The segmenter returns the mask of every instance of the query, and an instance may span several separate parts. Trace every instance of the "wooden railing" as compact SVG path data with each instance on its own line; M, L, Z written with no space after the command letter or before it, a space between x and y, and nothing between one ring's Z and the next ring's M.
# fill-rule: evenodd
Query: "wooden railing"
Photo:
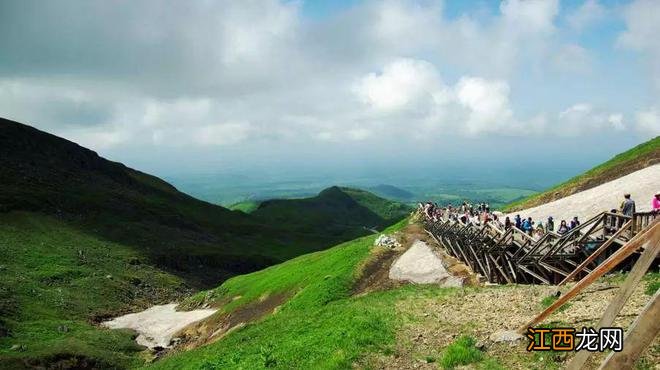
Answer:
M492 283L537 283L552 284L563 283L588 273L604 259L649 226L655 222L655 213L637 213L632 217L604 211L563 235L549 231L539 238L535 238L514 226L505 231L496 223L490 222L484 225L465 224L460 221L444 219L434 222L426 221L426 230L436 238L447 250L450 254L466 263L476 272L481 274Z

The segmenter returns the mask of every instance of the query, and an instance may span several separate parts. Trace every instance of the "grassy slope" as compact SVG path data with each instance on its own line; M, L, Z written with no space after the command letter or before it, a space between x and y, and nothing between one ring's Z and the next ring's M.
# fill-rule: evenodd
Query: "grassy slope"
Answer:
M503 209L506 211L512 211L529 208L568 196L613 180L654 164L660 163L660 136L659 136L622 153L582 174L568 180L545 191L509 204Z
M361 265L370 255L370 250L375 236L368 236L332 248L328 250L306 255L252 274L232 278L210 293L201 293L191 299L188 304L231 302L221 306L221 313L230 312L266 296L287 292L295 295L275 313L259 322L250 324L209 345L169 357L155 363L153 367L160 369L239 368L263 368L276 366L282 368L348 368L362 354L369 351L387 351L395 341L395 331L398 324L394 308L394 302L413 288L371 294L361 297L351 297L350 292ZM438 288L435 292L439 297L445 293ZM390 229L402 228L403 222Z
M335 243L370 234L369 228L382 229L400 220L408 214L410 210L408 206L381 198L365 191L347 188L332 187L322 191L315 197L300 199L282 199L263 201L258 208L250 214L268 224L277 224L299 233L312 233L324 236Z
M134 366L138 363L136 355L142 349L133 342L131 332L100 330L91 323L109 313L125 312L136 307L147 307L155 301L168 301L189 291L183 280L140 262L145 256L128 247L91 236L51 217L25 212L0 213L0 331L7 335L0 335L0 368L21 368L24 360L34 365L57 363L74 367L93 364L101 368ZM20 350L10 350L13 345L22 346Z
M258 270L264 267L335 243L346 235L327 235L309 230L300 232L284 224L274 224L198 200L180 192L160 179L103 159L95 153L70 142L17 123L0 119L0 368L6 360L16 365L24 360L45 363L59 360L122 367L135 362L136 349L126 333L99 331L90 324L96 318L122 313L173 299L195 288L209 286L236 274ZM57 330L64 324L71 330L63 332ZM20 350L9 350L16 345ZM107 336L107 345L101 339Z
M261 202L253 201L244 201L236 203L228 207L229 209L234 210L240 211L247 214L251 213L256 210L259 206Z

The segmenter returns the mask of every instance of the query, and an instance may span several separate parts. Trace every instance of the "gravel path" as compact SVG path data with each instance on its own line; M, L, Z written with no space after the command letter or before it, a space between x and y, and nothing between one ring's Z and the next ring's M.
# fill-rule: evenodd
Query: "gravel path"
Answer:
M172 338L176 333L190 324L205 318L218 311L213 309L205 309L179 312L175 310L177 304L173 303L171 304L154 306L144 311L125 315L103 323L102 325L112 329L128 328L136 331L140 334L136 339L137 343L151 348L158 347L168 347Z
M549 215L554 217L556 230L561 220L570 221L574 216L578 216L580 220L585 221L601 212L619 208L625 193L630 193L632 198L636 203L637 211L649 211L651 207L651 202L655 193L660 190L660 164L656 164L607 183L595 187L543 205L515 212L508 215L513 220L514 215L519 214L523 217L531 217L536 221L541 220L544 225Z

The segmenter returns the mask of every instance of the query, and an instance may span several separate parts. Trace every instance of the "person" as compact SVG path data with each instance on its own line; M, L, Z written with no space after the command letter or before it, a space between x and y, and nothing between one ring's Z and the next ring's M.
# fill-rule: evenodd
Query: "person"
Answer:
M554 232L554 220L552 216L549 216L547 220L546 226L546 230L550 232Z
M557 231L558 234L564 234L568 232L569 230L568 226L565 220L561 220L560 225Z
M519 229L521 229L522 225L522 221L520 216L518 213L514 218L515 223L515 227Z
M652 209L654 213L660 212L660 191L657 191L652 201Z
M617 221L617 217L616 215L618 211L615 209L611 209L610 212L612 215L605 219L604 226L605 234L613 234L618 230Z
M543 236L545 234L545 230L541 221L539 221L539 222L535 229L535 237L539 238Z
M576 216L571 220L570 227L571 230L575 228L580 225L580 221L579 221L577 216Z
M507 216L505 219L505 223L504 227L506 231L507 230L511 228L512 226L512 224L510 218Z
M634 200L631 199L631 195L627 193L627 194L624 195L624 200L621 205L620 208L623 214L623 215L632 217L635 212L635 204Z
M531 217L529 217L523 221L522 226L523 231L524 231L529 235L531 235L533 230L533 222Z

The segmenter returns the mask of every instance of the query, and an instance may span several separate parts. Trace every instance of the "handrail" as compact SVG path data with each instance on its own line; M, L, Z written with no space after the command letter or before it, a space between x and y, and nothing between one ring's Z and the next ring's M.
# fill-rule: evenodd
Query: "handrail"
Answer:
M632 217L606 211L601 212L564 234L559 234L553 231L546 231L541 238L535 238L513 225L507 229L501 229L500 225L492 221L479 223L463 222L459 219L443 217L434 222L426 221L424 226L439 242L444 244L450 254L466 263L477 272L482 273L490 280L496 282L517 282L528 283L538 281L545 283L557 283L560 276L564 283L568 277L576 275L590 263L594 263L596 256L590 258L588 254L580 252L587 243L603 241L595 254L600 254L613 248L620 248L620 237L626 234L626 241L659 219L656 213L651 212L635 213ZM638 231L632 227L637 219ZM618 225L626 224L623 228Z

